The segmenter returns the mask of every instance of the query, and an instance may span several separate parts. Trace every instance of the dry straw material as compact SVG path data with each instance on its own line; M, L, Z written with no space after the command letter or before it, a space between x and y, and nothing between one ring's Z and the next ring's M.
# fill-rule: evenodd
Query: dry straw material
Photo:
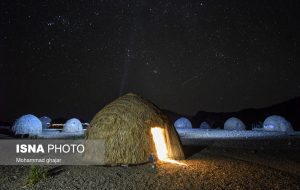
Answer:
M148 161L150 154L156 155L156 151L151 132L151 127L160 127L164 129L169 158L172 159L179 160L184 159L184 156L179 138L177 132L158 108L153 104L139 96L130 93L123 96L110 103L95 115L91 122L86 134L86 140L100 140L104 142L105 151L103 151L103 158L99 164L135 164L144 163Z

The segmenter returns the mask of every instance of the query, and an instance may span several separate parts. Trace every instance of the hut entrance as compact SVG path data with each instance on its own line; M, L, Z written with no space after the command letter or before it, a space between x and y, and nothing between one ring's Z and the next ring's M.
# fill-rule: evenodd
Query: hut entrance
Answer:
M165 130L162 128L158 127L154 127L150 129L152 130L151 131L152 135L156 150L156 152L158 159L164 162L167 162L175 164L184 165L186 164L184 164L174 160L170 159L168 155L168 151L165 136Z
M168 158L168 153L166 143L164 131L164 129L159 127L153 127L155 128L151 128L151 134L152 132L153 139L157 153L157 156L159 160L164 160Z

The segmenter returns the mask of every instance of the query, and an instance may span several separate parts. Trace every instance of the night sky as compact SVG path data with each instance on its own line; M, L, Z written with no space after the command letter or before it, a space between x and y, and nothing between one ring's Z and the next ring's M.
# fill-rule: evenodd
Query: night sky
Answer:
M24 114L32 113L38 116L90 118L105 105L121 95L132 91L152 101L161 108L192 115L201 110L218 112L238 110L251 107L262 107L281 102L300 95L299 31L300 5L299 1L242 0L188 1L154 1L150 0L132 1L68 1L64 0L54 1L24 1L0 0L0 120L13 120Z

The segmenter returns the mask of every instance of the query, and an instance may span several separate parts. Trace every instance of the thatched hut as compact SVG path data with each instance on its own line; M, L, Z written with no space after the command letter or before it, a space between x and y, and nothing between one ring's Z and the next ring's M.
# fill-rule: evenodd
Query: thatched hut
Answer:
M157 107L148 101L134 94L126 94L106 106L94 116L86 133L86 140L102 140L103 142L104 150L99 150L98 155L104 158L98 160L98 164L133 164L144 163L149 160L150 155L153 155L158 158L157 148L153 139L153 136L151 132L153 128L159 128L163 131L165 146L167 149L167 158L178 160L184 159L184 156L179 138L175 128L171 125L167 119Z

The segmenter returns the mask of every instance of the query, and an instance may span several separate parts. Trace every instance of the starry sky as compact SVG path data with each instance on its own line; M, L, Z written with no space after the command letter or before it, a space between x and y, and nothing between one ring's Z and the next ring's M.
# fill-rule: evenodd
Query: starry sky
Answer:
M299 1L285 0L280 1L258 0L229 0L155 1L151 0L129 1L88 0L76 1L58 0L23 1L1 0L0 5L0 120L13 120L24 114L32 113L38 116L90 118L105 105L121 95L132 91L150 100L160 107L180 113L192 115L201 110L219 112L234 111L251 107L262 107L281 102L300 95L299 30Z

